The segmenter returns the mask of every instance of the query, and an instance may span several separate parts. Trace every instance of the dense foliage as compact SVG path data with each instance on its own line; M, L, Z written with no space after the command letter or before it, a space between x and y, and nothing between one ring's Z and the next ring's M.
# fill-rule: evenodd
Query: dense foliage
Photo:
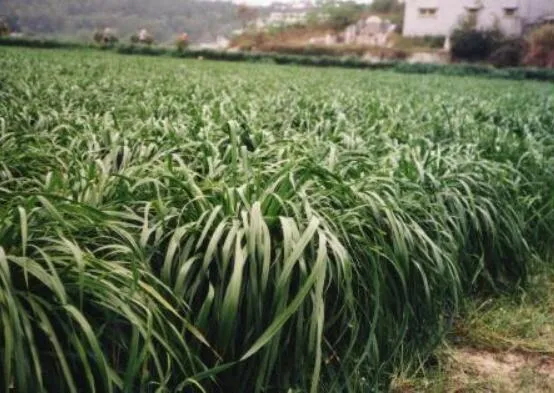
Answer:
M486 61L492 53L497 49L501 41L501 37L495 30L476 30L456 29L451 36L452 44L451 53L454 59L470 61Z
M150 1L146 0L4 0L0 2L0 15L7 15L12 30L41 35L76 37L86 40L90 40L93 30L109 27L117 30L120 40L127 41L132 34L142 28L148 29L158 42L173 42L177 35L186 31L194 41L211 41L219 34L228 34L241 25L237 13L237 9L231 2L219 2L168 0Z
M489 63L496 67L517 67L522 65L528 46L527 42L523 39L510 39L499 45L491 54L488 60Z
M337 3L333 2L329 2L323 4L316 12L323 13L325 22L327 24L335 30L341 30L352 24L356 23L362 16L363 12L368 9L365 5L352 2Z
M2 390L64 392L188 392L205 390L211 392L367 392L385 382L391 369L408 364L431 349L468 291L513 288L525 282L529 264L554 238L554 133L554 88L548 84L405 75L389 73L127 57L89 51L38 51L0 47L0 337Z
M548 24L536 27L528 33L526 37L517 38L505 36L501 31L495 28L486 30L475 28L476 19L463 20L461 25L455 29L451 37L452 41L451 55L454 60L474 62L486 62L497 67L518 67L524 65L545 68L554 68L554 25Z
M550 24L542 26L532 32L529 37L530 47L525 59L525 64L534 66L554 68L554 25Z
M404 3L397 0L375 0L370 3L369 9L373 12L380 13L385 13L404 12Z
M349 1L315 0L316 8L309 12L307 19L308 25L322 25L337 30L341 30L367 16L373 14L377 14L389 19L394 23L399 25L399 32L403 22L404 4L396 0L375 0L369 4L366 4Z

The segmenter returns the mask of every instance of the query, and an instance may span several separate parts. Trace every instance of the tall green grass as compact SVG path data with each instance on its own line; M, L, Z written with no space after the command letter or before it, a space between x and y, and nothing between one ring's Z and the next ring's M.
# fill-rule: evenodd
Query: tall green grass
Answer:
M425 357L446 329L460 304L470 292L509 290L525 283L530 261L551 243L554 205L553 144L554 103L552 86L533 83L408 76L362 72L189 62L70 52L39 52L3 49L0 59L0 334L2 388L7 391L90 392L230 392L363 392L384 389L391 370Z

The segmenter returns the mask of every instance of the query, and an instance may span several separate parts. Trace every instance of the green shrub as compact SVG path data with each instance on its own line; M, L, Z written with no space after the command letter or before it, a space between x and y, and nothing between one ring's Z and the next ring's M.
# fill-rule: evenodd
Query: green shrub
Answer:
M98 43L96 44L101 44L103 41L103 32L98 30L94 32L93 37L94 42Z
M490 63L496 67L515 67L520 66L524 58L527 48L526 42L522 40L511 40L505 42L495 50L492 53L488 60Z
M187 34L186 33L182 33L184 34L179 35L176 40L176 46L178 51L183 51L188 48L189 44L189 39Z
M151 34L147 34L140 42L147 45L152 45L154 42L155 41L153 36Z
M501 38L496 30L474 30L456 29L451 36L452 44L451 53L453 58L456 60L473 61L483 61L489 58L498 45Z
M107 28L103 30L98 30L94 32L93 37L94 42L99 45L103 45L112 46L116 44L119 40L114 30L110 29L111 28Z
M394 47L401 49L424 48L440 49L443 48L446 37L441 35L427 35L420 37L408 37L399 35L394 38Z

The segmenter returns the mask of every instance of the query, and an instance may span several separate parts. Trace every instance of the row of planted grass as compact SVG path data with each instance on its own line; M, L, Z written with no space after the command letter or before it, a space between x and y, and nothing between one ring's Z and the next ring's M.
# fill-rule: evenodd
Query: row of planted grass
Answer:
M497 68L488 65L463 63L443 65L439 64L422 64L391 60L386 58L380 62L369 62L356 55L349 56L313 55L314 52L334 51L328 48L294 47L265 48L268 52L236 52L205 49L196 49L178 50L168 47L140 45L120 45L102 46L52 40L41 40L21 38L2 38L0 42L0 46L15 46L48 49L85 49L115 50L118 54L156 56L168 56L182 58L200 58L209 60L271 63L281 65L299 65L317 67L334 67L360 69L377 70L385 69L400 73L415 74L431 74L453 76L476 76L494 79L554 81L554 73L551 69L527 67Z
M529 260L552 240L553 185L552 87L491 81L474 86L463 80L437 78L428 80L391 74L198 63L65 52L3 51L0 111L0 268L1 366L5 391L12 383L18 391L264 391L362 392L383 387L392 368L409 365L433 347L468 291L510 289L525 282Z

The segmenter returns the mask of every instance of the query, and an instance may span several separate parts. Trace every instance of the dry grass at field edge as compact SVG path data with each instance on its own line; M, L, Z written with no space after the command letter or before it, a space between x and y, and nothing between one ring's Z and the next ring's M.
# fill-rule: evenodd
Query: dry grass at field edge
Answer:
M393 382L391 390L394 393L444 392L453 393L474 393L483 392L506 393L526 392L533 393L545 393L554 391L554 273L550 272L535 277L529 290L516 297L510 296L473 303L474 307L467 315L464 321L459 321L447 343L436 353L437 362L436 366L422 370L414 377L398 376Z

